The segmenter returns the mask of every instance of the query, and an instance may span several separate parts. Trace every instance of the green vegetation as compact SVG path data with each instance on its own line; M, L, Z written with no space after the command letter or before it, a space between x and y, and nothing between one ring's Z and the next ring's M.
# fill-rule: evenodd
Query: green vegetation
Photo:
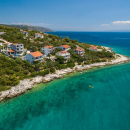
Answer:
M72 48L68 51L71 55L71 59L66 60L61 56L56 56L56 59L51 60L50 56L55 55L56 52L61 51L61 49L55 49L55 50L48 58L44 58L44 62L41 62L37 61L32 64L31 64L27 61L22 61L22 59L20 58L14 58L8 57L2 54L0 54L0 79L1 77L0 84L0 91L6 90L10 88L10 86L14 86L18 84L19 84L20 80L22 80L26 78L29 78L34 77L38 75L43 76L50 73L55 73L56 69L64 69L68 67L72 68L75 66L75 62L76 63L83 66L85 64L89 64L98 62L102 62L111 61L114 57L114 52L110 52L99 46L97 46L98 49L102 49L102 51L97 51L97 52L87 49L92 45L85 43L79 43L78 40L72 40L67 37L66 36L63 40L62 38L55 35L42 33L44 36L44 38L34 38L35 33L41 33L38 31L33 30L29 31L27 30L29 33L29 37L25 37L24 34L21 33L19 28L14 28L0 25L0 30L6 32L6 34L0 35L0 37L8 41L8 42L17 43L23 43L25 48L30 51L40 51L41 53L41 48L47 45L51 45L55 47L67 44ZM73 50L78 46L84 48L85 52L84 56L80 57L77 53L76 55ZM26 54L27 53L23 54L26 55Z

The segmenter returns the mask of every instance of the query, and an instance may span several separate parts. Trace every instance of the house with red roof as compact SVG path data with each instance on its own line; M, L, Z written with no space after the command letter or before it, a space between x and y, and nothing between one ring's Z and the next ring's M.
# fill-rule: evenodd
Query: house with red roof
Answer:
M77 47L74 51L74 53L79 55L82 56L84 55L85 51L83 48L79 47Z
M14 55L22 55L24 52L24 45L21 43L14 43L10 45L11 50L13 50L12 53L14 50ZM10 55L11 54L9 50L8 54Z
M63 58L65 59L69 59L70 57L70 53L66 51L60 51L55 54L56 55L65 57Z
M52 53L54 49L53 46L44 46L43 48L42 46L42 50L46 56Z
M68 45L62 45L56 48L59 48L64 51L67 51L72 48Z
M90 49L89 50L93 51L97 51L97 47L93 46L92 46L88 48Z
M38 51L34 52L32 52L26 55L25 58L27 60L31 63L35 62L33 61L42 60L43 58L43 54Z
M0 35L7 33L5 32L0 32Z
M21 30L22 33L27 37L28 37L28 31L25 31Z
M35 33L35 38L39 38L37 37L41 38L44 38L43 34L37 33Z

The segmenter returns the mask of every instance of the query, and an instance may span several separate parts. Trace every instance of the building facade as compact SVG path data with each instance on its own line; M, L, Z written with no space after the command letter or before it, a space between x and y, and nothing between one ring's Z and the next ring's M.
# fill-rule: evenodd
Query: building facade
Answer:
M10 47L13 53L14 50L14 54L17 55L22 55L24 52L24 45L21 43L13 43L15 44L11 44ZM9 54L10 56L10 53Z
M20 31L27 37L28 37L28 32L26 31L22 31L24 30Z
M83 48L79 47L77 47L74 51L74 53L79 55L82 56L83 56L85 52Z
M0 35L7 33L5 32L0 32Z
M93 46L92 46L88 48L90 49L89 50L93 51L97 51L97 47Z
M70 53L66 51L60 51L55 54L56 55L65 57L63 58L65 59L69 59L70 57Z
M72 48L68 45L62 45L56 48L59 48L64 51L67 51Z
M26 55L25 58L27 60L31 63L33 63L35 61L39 60L43 60L43 54L38 51L34 52L32 52Z
M42 48L42 50L46 56L51 53L52 53L54 49L53 50L53 46L46 46Z
M35 33L35 38L39 38L37 37L41 38L44 38L43 34L37 33Z

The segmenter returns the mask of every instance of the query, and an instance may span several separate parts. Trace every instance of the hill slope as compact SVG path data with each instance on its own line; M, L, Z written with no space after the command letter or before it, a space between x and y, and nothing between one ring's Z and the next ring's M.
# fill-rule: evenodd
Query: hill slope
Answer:
M26 25L12 25L0 24L2 25L10 27L14 27L22 29L33 30L43 32L53 32L53 31L47 28L43 27L34 26Z

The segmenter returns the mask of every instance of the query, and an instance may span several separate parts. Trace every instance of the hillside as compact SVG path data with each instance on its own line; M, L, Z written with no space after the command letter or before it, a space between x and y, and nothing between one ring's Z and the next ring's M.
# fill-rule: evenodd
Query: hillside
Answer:
M22 29L33 30L43 32L53 32L53 30L43 27L34 26L26 25L12 25L0 24L1 25L2 25L10 27L14 27Z

